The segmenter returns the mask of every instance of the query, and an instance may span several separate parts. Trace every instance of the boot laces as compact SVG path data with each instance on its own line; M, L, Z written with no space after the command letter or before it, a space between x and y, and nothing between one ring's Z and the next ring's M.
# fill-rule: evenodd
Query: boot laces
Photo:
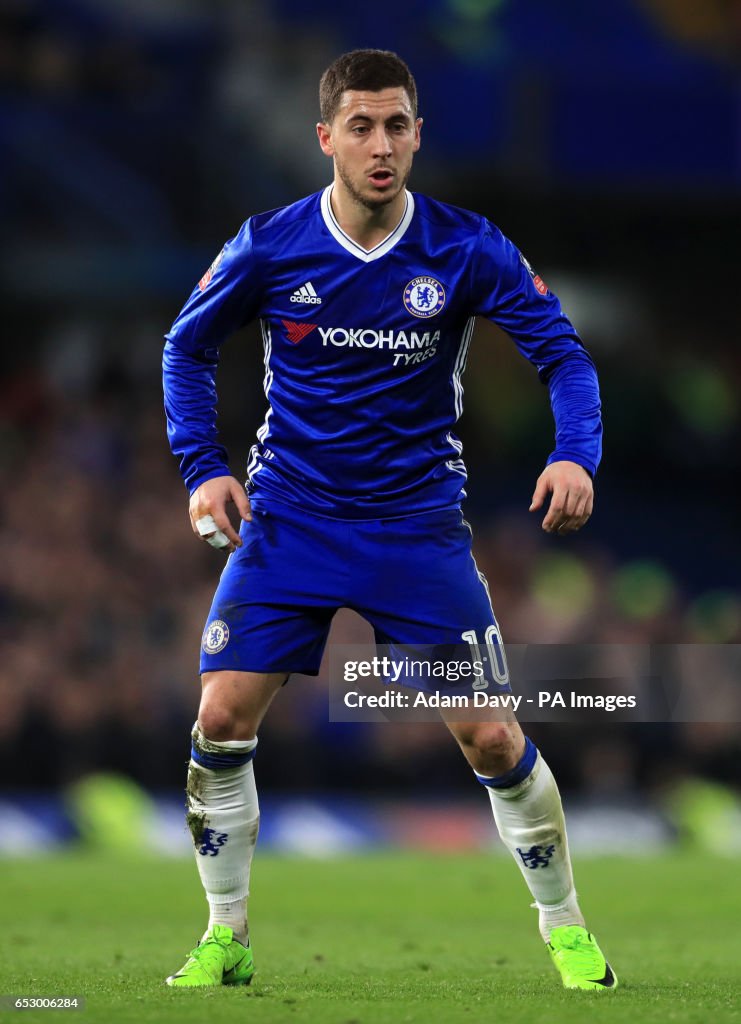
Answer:
M569 952L569 967L571 971L590 976L599 971L603 968L602 957L596 947L590 934L579 932L569 938L569 941L559 948L559 952Z

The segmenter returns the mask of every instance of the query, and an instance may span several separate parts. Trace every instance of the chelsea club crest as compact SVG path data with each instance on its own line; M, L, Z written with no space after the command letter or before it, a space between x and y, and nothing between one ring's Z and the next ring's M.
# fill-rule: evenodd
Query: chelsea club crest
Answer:
M428 318L437 314L443 308L446 298L443 286L434 278L427 276L420 276L409 282L403 291L403 300L407 311L416 317L423 318Z
M216 654L223 650L226 646L229 640L230 633L228 625L222 620L214 620L209 623L204 631L202 642L202 648L205 654Z

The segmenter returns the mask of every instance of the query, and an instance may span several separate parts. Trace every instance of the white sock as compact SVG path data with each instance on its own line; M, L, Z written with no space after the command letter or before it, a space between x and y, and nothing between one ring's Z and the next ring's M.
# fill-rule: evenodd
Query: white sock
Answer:
M210 911L207 932L216 924L225 925L232 929L234 938L248 946L248 932L246 906L247 900L244 898L223 903L217 903L211 895L208 895Z
M257 740L216 742L207 739L195 724L192 734L193 744L186 789L188 810L187 821L193 839L198 869L210 908L209 928L216 923L231 926L236 940L247 943L246 901L249 890L250 868L259 830L259 809L252 762Z
M563 925L585 925L574 888L565 824L560 795L554 778L544 759L528 738L525 753L518 766L504 776L494 778L476 777L486 785L500 837L515 858L539 911L539 928L544 941L549 941L551 928Z

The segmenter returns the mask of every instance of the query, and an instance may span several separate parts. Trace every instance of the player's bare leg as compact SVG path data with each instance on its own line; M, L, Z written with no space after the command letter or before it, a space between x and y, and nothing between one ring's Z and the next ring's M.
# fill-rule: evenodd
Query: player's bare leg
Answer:
M168 978L168 984L186 987L250 982L253 971L246 916L250 869L259 829L259 809L252 761L257 743L257 730L272 700L285 681L286 674L264 674L230 671L204 673L202 697L197 721L192 732L192 750L187 783L187 821L193 840L197 865L210 909L207 931L180 972Z
M576 899L560 794L550 769L531 741L525 737L513 715L505 721L487 721L463 723L447 721L448 725L480 782L486 786L501 839L515 858L540 912L540 928L544 941L549 941L551 928L563 925L583 925L584 921Z
M193 744L187 784L188 823L193 839L199 872L210 906L209 927L219 923L231 927L237 940L247 941L246 905L250 865L258 834L259 810L252 760L256 749L258 728L272 700L287 678L284 674L262 674L232 671L205 672L202 678L202 694L197 722L192 733Z
M260 724L271 702L288 677L285 673L260 673L233 671L215 671L202 674L202 694L198 716L198 724L204 734L212 741L247 740L254 739Z
M502 840L515 858L538 908L540 930L566 988L602 990L616 987L617 981L592 935L586 931L574 888L564 817L559 792L550 769L532 742L524 736L514 716L510 714L505 721L463 723L446 721L479 781L487 787L496 823Z

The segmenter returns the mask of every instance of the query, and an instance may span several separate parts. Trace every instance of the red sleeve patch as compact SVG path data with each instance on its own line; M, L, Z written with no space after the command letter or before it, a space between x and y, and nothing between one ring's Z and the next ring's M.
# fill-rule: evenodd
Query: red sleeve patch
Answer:
M203 292L210 282L224 255L224 249L221 250L199 282L199 289Z
M540 276L536 274L529 262L521 252L520 255L520 260L528 272L538 293L542 295L546 295L548 291L547 286Z

